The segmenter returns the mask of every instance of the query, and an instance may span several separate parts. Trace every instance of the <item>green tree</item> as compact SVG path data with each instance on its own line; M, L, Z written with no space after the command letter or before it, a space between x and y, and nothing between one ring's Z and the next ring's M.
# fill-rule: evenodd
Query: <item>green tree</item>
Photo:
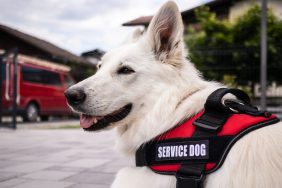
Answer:
M236 46L240 46L241 49L245 49L244 51L233 53L233 61L235 62L239 72L236 74L240 74L240 81L243 85L246 81L250 81L253 83L258 83L260 78L260 49L261 15L261 11L259 6L253 6L248 12L237 19L233 26L233 44ZM282 82L281 76L278 74L281 70L282 64L281 48L282 42L281 38L282 36L282 24L274 15L270 9L267 18L267 24L268 28L267 32L268 38L268 81L271 82L271 81ZM250 74L250 72L254 72L256 74Z
M223 72L225 72L224 68L232 66L232 62L226 63L226 59L228 60L232 58L232 54L222 50L229 48L232 43L232 29L227 21L223 20L223 21L217 19L215 13L210 12L208 7L201 7L195 10L196 18L199 24L200 30L197 26L196 30L192 25L188 29L188 33L184 38L188 46L189 50L189 57L196 65L202 72L207 79L212 79L221 80ZM232 68L228 70L233 71ZM209 71L212 69L214 71Z
M187 34L185 37L185 41L189 49L189 57L203 73L204 77L221 81L224 81L224 78L228 78L232 77L233 82L240 85L245 85L253 86L254 84L259 82L260 62L260 27L261 11L259 6L253 6L244 14L231 23L226 20L221 20L217 19L215 13L210 12L207 7L201 7L195 11L196 18L199 24L197 28L190 26ZM282 83L282 76L280 75L282 71L282 23L279 19L275 17L271 10L269 10L267 18L268 30L268 82L274 81Z

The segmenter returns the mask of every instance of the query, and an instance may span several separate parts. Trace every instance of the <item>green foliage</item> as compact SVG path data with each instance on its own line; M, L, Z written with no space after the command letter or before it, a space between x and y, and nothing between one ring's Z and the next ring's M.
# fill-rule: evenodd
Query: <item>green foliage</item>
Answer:
M189 49L189 57L202 72L205 78L215 80L223 81L225 75L225 78L232 78L232 84L246 85L253 86L254 84L259 82L260 68L260 41L261 11L259 6L254 6L232 23L225 20L221 20L217 19L215 13L210 12L208 7L201 7L195 11L198 26L189 26L187 35L185 37L185 41ZM282 70L282 22L278 20L270 10L267 17L268 31L268 81L282 82L282 78L279 74Z

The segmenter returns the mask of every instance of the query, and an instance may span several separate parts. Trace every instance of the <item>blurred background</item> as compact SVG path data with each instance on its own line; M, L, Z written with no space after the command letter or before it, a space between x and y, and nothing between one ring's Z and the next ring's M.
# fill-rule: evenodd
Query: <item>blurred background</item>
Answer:
M73 116L67 107L62 94L65 89L74 83L94 74L96 70L96 64L105 52L122 44L137 26L145 32L154 13L164 1L159 0L143 2L135 1L108 1L102 2L90 0L76 1L40 1L32 0L25 1L15 0L11 1L1 0L0 29L0 51L2 55L1 62L1 106L0 116L13 115L13 108L17 108L16 113L21 116L23 121L38 121L40 117L45 121L54 116L62 116L66 117ZM282 79L280 75L282 68L282 0L267 0L266 33L267 43L264 48L268 55L264 57L268 68L261 68L262 38L261 28L262 14L261 5L263 0L196 0L188 1L178 0L177 3L181 12L185 28L184 38L189 51L188 57L203 74L206 79L220 81L231 87L235 87L245 90L252 98L255 104L276 113L281 117L282 109L281 105L282 97ZM261 85L261 69L266 69L267 76L263 79L266 86ZM18 58L14 58L18 65L16 70L13 61L13 53ZM16 75L16 79L14 79L14 71ZM260 99L266 95L266 99ZM54 97L58 98L55 102Z
M0 116L11 115L16 107L16 113L22 117L22 121L34 122L40 120L45 121L52 117L74 117L67 107L62 94L67 87L95 73L97 63L105 52L122 44L137 26L145 31L154 13L164 1L160 0L148 1L110 1L100 2L91 0L75 1L40 1L32 0L25 1L15 0L11 1L1 0L0 29L1 76L1 106ZM281 116L282 110L281 104L282 98L282 79L280 75L282 68L282 53L281 49L282 39L282 0L267 0L266 35L267 43L265 47L267 53L266 62L267 66L266 70L267 76L264 80L266 86L261 87L261 47L262 12L261 8L262 0L196 0L182 1L178 0L177 3L181 12L185 28L185 33L184 37L189 53L188 57L203 74L206 79L220 81L231 87L235 87L245 90L252 98L256 105L261 106L261 98L265 94L263 107ZM17 64L13 63L13 55ZM12 77L15 72L17 77Z
M86 188L90 187L101 188L109 187L118 169L131 162L114 154L112 149L114 134L110 132L95 134L87 134L79 129L79 121L76 115L72 113L68 107L63 93L70 86L96 73L96 66L102 56L108 51L121 45L137 27L145 32L152 17L165 0L150 0L146 1L128 0L121 1L111 0L104 1L92 0L0 0L0 126L0 188L11 187L15 188L46 187ZM184 39L188 52L188 57L203 74L205 79L219 81L229 86L242 89L250 95L254 104L275 113L282 118L282 0L175 0L179 7L185 27Z

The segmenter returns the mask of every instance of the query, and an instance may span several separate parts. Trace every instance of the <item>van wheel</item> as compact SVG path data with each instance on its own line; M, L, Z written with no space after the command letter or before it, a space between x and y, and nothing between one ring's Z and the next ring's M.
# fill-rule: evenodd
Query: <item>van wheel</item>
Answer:
M30 122L34 122L37 121L37 120L39 116L39 112L38 108L34 103L30 103L26 108L25 113L23 117L24 121Z
M41 117L41 121L48 121L49 116L45 115L41 115L43 116L39 116Z

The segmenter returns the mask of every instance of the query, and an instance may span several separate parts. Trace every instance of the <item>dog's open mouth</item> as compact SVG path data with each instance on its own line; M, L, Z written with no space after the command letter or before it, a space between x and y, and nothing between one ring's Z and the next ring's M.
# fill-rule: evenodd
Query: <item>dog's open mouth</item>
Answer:
M130 112L132 108L132 104L128 104L118 110L117 110L112 113L105 116L94 116L83 114L80 115L80 125L84 130L89 131L94 131L99 130L105 128L111 123L117 122L125 118Z

